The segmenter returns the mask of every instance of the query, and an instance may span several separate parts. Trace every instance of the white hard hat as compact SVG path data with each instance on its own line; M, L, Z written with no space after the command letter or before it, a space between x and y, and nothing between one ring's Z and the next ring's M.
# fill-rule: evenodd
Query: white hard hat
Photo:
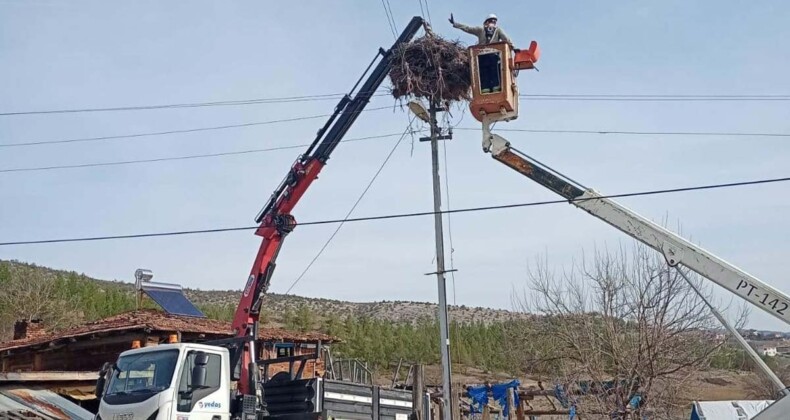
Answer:
M484 22L486 22L493 19L494 20L498 20L497 16L496 15L492 13L487 16Z

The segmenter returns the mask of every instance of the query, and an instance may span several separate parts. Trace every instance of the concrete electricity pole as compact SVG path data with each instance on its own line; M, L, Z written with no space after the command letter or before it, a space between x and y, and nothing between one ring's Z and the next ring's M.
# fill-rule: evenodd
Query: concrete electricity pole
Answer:
M442 394L443 412L443 420L452 420L454 410L450 405L453 400L452 395L449 325L447 305L446 280L445 257L444 247L443 220L441 212L441 193L439 167L438 140L451 140L452 134L442 135L436 119L437 111L445 111L438 107L437 101L432 100L427 114L419 101L408 104L413 113L424 121L428 122L430 126L430 137L420 139L420 141L430 141L431 147L435 231L436 253L436 272L428 275L437 275L438 291L438 315L440 331L440 344L443 378Z

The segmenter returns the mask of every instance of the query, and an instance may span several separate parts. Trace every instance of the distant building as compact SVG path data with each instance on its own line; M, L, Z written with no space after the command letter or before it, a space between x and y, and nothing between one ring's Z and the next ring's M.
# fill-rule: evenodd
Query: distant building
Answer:
M233 337L230 323L214 320L173 315L153 310L140 310L121 314L81 325L59 332L47 332L38 321L17 321L14 331L14 339L0 344L0 387L10 385L34 386L51 390L68 397L94 412L96 403L93 393L98 373L104 363L115 361L120 353L135 346L147 347L170 342L202 342ZM275 359L293 356L305 356L301 374L305 377L323 375L325 367L322 360L309 357L325 344L331 344L335 339L327 335L313 332L297 333L277 328L260 328L258 346L260 359ZM270 377L276 373L294 369L293 361L269 365L266 369L266 376Z
M775 357L780 354L779 350L785 342L779 341L754 341L749 343L756 352L762 356L771 357Z
M777 356L777 348L775 347L770 347L766 346L764 347L760 347L758 350L762 356L773 357Z

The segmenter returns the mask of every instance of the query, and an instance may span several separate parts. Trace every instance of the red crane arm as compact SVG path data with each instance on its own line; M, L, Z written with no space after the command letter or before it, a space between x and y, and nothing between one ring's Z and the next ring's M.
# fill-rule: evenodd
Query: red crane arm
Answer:
M236 311L232 326L237 336L243 336L250 335L250 327L258 322L260 309L260 297L268 288L274 268L274 263L284 238L296 226L295 219L289 214L326 164L316 159L311 159L306 165L298 161L293 165L285 181L285 188L274 205L274 209L263 216L261 223L255 233L263 238ZM287 182L294 179L293 183Z
M255 220L260 224L255 233L263 238L234 316L232 327L237 337L251 339L245 342L242 357L238 390L243 395L260 394L257 378L255 343L262 299L268 288L275 266L275 262L285 236L295 228L296 223L291 211L316 178L334 150L385 79L391 67L389 55L402 44L409 42L424 23L422 17L414 17L389 50L380 49L368 67L349 93L342 98L336 106L333 114L319 131L315 139L304 154L299 156L282 182L272 195ZM359 85L359 91L351 97ZM365 82L360 85L366 74Z
M275 266L275 262L284 238L295 226L295 220L290 212L315 179L325 164L314 158L303 166L298 160L292 168L287 181L294 173L300 175L292 185L288 184L274 206L274 211L266 214L255 233L263 238L236 311L232 325L236 336L257 338L257 331L263 294L267 291ZM255 369L254 342L247 342L241 360L241 374L238 385L239 392L243 394L251 394L257 380L254 373Z

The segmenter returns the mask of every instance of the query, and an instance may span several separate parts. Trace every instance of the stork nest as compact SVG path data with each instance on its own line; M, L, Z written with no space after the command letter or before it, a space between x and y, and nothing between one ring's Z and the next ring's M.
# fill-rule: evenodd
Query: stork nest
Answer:
M471 83L469 56L467 48L458 41L450 41L435 35L429 35L417 39L412 42L401 44L390 56L391 69L389 75L392 85L392 95L396 98L412 96L444 101L458 101L471 99L470 91Z

